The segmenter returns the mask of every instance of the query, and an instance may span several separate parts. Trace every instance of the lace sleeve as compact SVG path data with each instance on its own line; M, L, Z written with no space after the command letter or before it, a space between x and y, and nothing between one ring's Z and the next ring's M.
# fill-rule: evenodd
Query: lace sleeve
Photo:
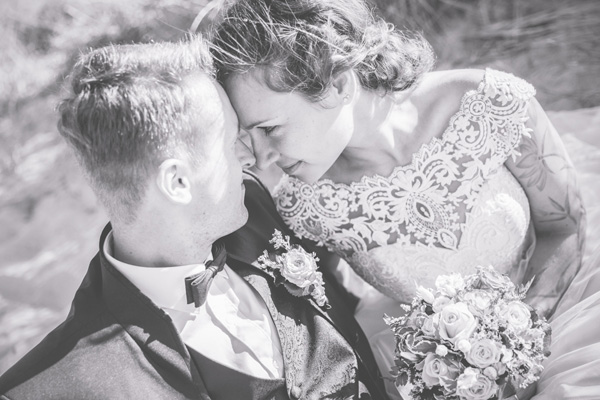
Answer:
M528 299L532 305L551 315L565 291L580 268L584 249L585 214L576 180L576 173L558 134L536 99L529 101L527 126L529 134L523 136L515 156L507 160L506 165L521 184L529 200L537 242L535 250L532 255L525 276L526 281L535 277L534 282L528 294Z
M497 158L503 163L509 157L514 158L520 154L518 148L522 141L522 138L528 136L528 131L525 123L528 119L528 107L535 94L535 90L533 86L524 80L509 73L494 70L487 68L483 83L483 87L478 90L489 104L481 118L489 120L487 127L482 124L482 132L490 131L484 137L488 140L491 151L492 159ZM476 114L476 108L471 104L475 110L471 111L472 119Z

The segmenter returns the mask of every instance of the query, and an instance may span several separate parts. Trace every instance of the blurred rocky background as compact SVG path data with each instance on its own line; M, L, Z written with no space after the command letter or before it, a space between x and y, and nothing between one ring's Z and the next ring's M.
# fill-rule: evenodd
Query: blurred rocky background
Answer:
M54 107L60 98L61 84L80 51L110 43L127 43L182 39L196 16L210 1L200 0L0 0L0 206L0 374L6 370L66 316L72 297L97 249L99 235L107 220L87 186L70 151L57 133ZM488 66L514 73L536 85L539 99L561 132L580 175L590 220L599 221L600 187L597 183L600 169L600 1L591 0L375 0L381 13L399 28L418 30L432 43L438 54L437 69ZM596 244L600 235L600 226L589 225L588 233Z

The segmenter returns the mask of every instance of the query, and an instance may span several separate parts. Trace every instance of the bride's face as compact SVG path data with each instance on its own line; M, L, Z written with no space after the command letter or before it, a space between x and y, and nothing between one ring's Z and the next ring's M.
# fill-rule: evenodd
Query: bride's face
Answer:
M240 122L240 134L250 140L256 160L256 166L260 169L265 169L275 162L286 173L309 183L313 183L324 175L338 158L349 142L353 131L352 109L336 94L328 94L324 100L316 103L299 94L291 92L276 92L267 87L263 82L252 73L230 77L224 86Z

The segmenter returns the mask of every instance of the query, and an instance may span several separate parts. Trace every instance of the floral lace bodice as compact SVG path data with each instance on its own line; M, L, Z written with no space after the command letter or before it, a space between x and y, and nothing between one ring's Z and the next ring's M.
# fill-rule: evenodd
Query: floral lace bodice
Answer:
M477 89L469 91L463 96L459 110L451 119L443 135L423 145L407 166L397 166L389 176L364 177L358 182L339 184L326 179L310 185L292 177L285 177L276 189L275 195L278 212L298 236L315 241L342 256L362 278L384 294L401 301L410 301L414 294L415 283L432 287L437 276L451 272L472 273L477 265L491 265L503 272L509 272L532 251L534 241L528 201L520 185L503 164L508 158L518 155L517 148L523 135L530 135L526 127L528 102L535 93L532 86L513 75L488 69Z

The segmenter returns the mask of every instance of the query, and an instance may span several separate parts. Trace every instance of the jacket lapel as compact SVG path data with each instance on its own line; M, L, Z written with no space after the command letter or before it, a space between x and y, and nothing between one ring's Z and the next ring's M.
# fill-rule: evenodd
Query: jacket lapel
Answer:
M190 398L209 400L206 388L198 370L169 316L157 306L108 262L103 253L104 241L111 228L109 223L101 236L99 258L102 277L102 297L109 310L120 324L139 346L143 353L157 369L162 378L170 385L183 393Z
M293 315L293 307L282 314L273 300L276 296L274 291L286 290L283 286L275 287L273 278L264 272L254 263L246 263L232 256L232 261L227 264L232 268L256 290L265 302L276 326L284 353L289 352L283 355L286 366L286 380L291 378L288 375L289 369L296 370L302 365L298 356L299 349L294 347L294 339L300 335L297 322L289 322L283 314ZM317 305L312 299L294 298L295 301L308 303L314 310L331 324L346 340L354 349L358 362L364 366L364 372L371 376L371 380L376 383L380 383L379 370L370 350L368 341L358 324L349 312L340 312L346 309L344 299L335 293L332 287L328 286L328 282L325 277L325 289L331 308L326 310ZM290 382L285 382L290 387ZM289 298L283 301L289 302Z
M245 181L246 191L245 203L249 211L249 219L245 226L225 238L228 259L234 259L243 264L250 265L255 269L267 276L258 265L257 260L264 250L273 251L272 246L269 242L276 229L291 237L292 244L295 238L276 211L275 205L269 193L251 174L250 176L254 179ZM346 325L340 318L336 318L336 323L329 313L325 311L310 298L304 298L308 303L320 314L336 327ZM329 299L328 284L326 281L325 286L326 295ZM327 279L325 273L323 278Z
M249 213L249 219L244 227L225 238L228 255L228 265L236 270L248 283L254 287L264 300L274 320L285 353L298 355L298 350L294 348L294 341L285 339L296 334L297 323L287 324L282 312L273 301L277 291L286 290L283 286L275 287L272 277L264 272L258 265L256 261L263 251L273 249L269 242L275 229L279 230L294 241L294 237L276 211L275 205L269 193L254 176L250 175L250 179L245 180L246 192L245 203ZM330 310L325 310L320 307L310 298L293 298L294 301L306 302L338 331L355 350L356 357L363 366L366 373L370 375L373 382L381 382L376 372L378 370L367 341L354 318L339 290L339 284L333 281L324 270L325 292L331 306ZM287 355L283 354L286 361L286 384L290 385L287 368L295 369L299 364L293 359L286 360ZM285 302L289 304L289 295Z

